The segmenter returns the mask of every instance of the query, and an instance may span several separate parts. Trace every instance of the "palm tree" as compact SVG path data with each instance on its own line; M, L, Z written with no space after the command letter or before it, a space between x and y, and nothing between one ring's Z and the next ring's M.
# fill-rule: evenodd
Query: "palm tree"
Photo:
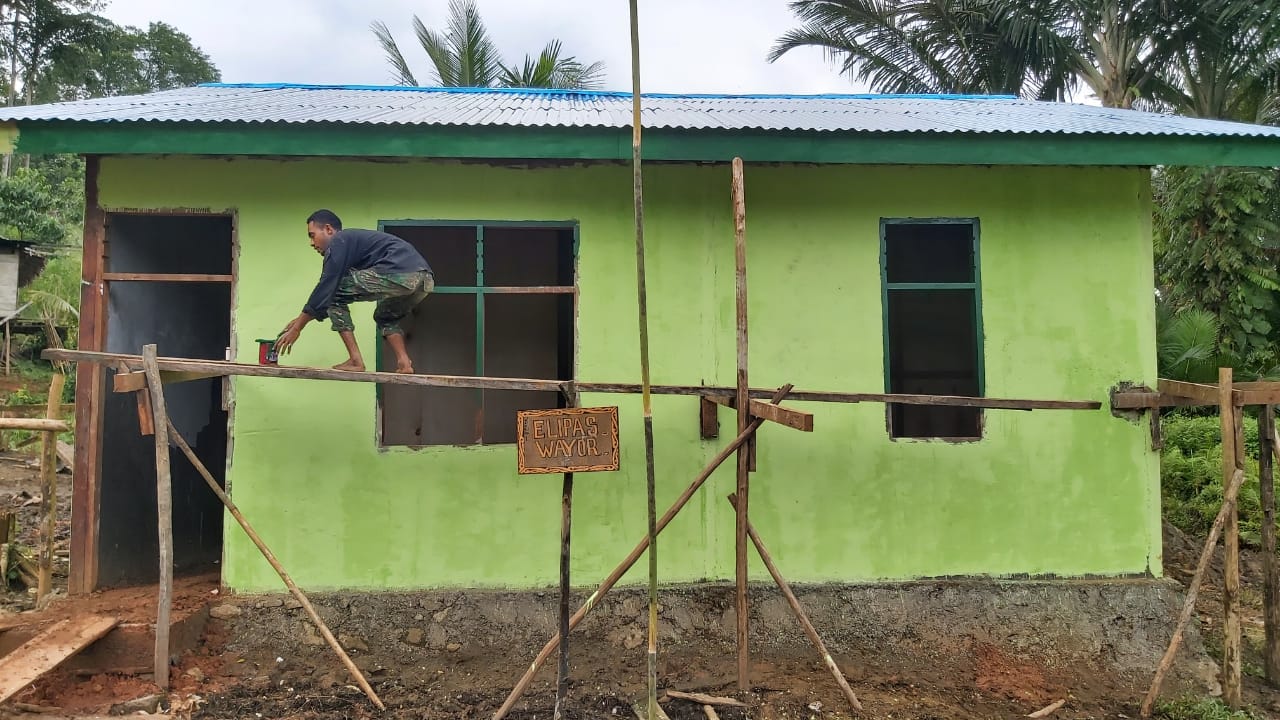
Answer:
M772 63L791 50L808 46L822 48L830 59L838 62L842 73L855 80L869 83L876 92L905 93L955 92L971 93L1054 94L1060 82L1045 80L1053 75L1052 68L1030 57L1004 37L989 0L797 0L789 5L803 25L782 35L768 57Z
M1194 33L1204 31L1209 10L1231 0L1131 0L891 0L794 0L790 6L803 25L781 37L770 56L771 62L797 46L818 46L842 62L842 71L881 90L909 90L931 92L1009 92L1046 99L1063 99L1077 88L1087 88L1104 106L1129 108L1136 98L1146 95L1175 53Z
M561 44L559 40L552 40L543 50L537 58L526 55L522 65L518 66L502 66L500 84L504 87L556 88L565 89L594 89L600 86L604 70L603 62L597 62L584 66L573 57L561 57Z
M1222 3L1216 16L1203 18L1209 25L1204 31L1195 33L1185 44L1177 49L1170 69L1153 89L1151 103L1154 108L1195 117L1275 124L1280 121L1280 2Z
M562 46L559 40L550 41L538 57L526 55L522 65L505 65L480 16L474 0L451 0L447 28L443 33L429 29L416 14L412 22L416 38L433 64L433 80L436 85L448 87L530 87L576 89L594 89L600 86L604 69L603 63L597 62L585 66L573 57L562 57ZM395 81L400 85L419 86L418 81L386 24L378 20L370 25L392 68Z

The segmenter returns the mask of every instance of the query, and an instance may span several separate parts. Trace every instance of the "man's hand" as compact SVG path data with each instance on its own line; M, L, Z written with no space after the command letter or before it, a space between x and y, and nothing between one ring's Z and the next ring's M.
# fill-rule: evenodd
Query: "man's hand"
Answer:
M287 354L296 342L304 326L312 320L311 316L304 312L289 323L281 333L275 344L275 348L278 353L282 355Z

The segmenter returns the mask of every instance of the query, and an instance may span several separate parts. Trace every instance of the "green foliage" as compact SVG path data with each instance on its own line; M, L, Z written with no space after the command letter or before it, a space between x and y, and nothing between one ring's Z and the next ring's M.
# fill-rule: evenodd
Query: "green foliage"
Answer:
M1217 379L1218 367L1235 366L1235 358L1225 357L1219 352L1218 342L1220 326L1216 316L1205 310L1193 307L1176 313L1167 302L1157 302L1157 352L1159 373L1162 378L1190 382L1214 383Z
M1161 459L1161 478L1162 498L1165 518L1179 529L1196 536L1206 535L1222 504L1222 454L1219 418L1215 416L1189 416L1176 414L1167 416L1161 421L1165 447ZM1256 419L1246 416L1243 423L1246 456L1252 460L1246 462L1246 477L1238 498L1242 537L1245 541L1256 544L1260 541L1262 514L1257 473L1258 432Z
M1224 704L1220 698L1185 696L1172 701L1161 703L1157 709L1158 716L1170 720L1258 720L1259 716L1247 710L1233 710Z
M79 252L69 252L51 258L42 273L28 287L21 289L22 303L31 303L32 310L23 317L33 316L55 326L66 326L72 328L70 337L64 342L68 347L76 347L75 328L78 324L82 261Z
M222 76L205 53L193 45L189 37L168 24L153 22L145 30L132 27L120 27L109 23L101 27L93 42L81 44L70 49L44 74L40 93L44 99L57 100L136 94L219 81Z
M61 197L49 181L38 169L20 168L10 177L0 177L0 236L12 239L33 241L38 243L55 244L64 240L72 211L68 206L72 202L67 198Z
M1280 303L1276 302L1280 284L1276 271L1273 247L1280 236L1280 230L1268 212L1275 187L1274 172L1266 169L1168 167L1155 174L1155 251L1157 284L1163 297L1175 308L1201 308L1217 320L1217 353L1237 357L1242 365L1254 369L1272 367L1278 362L1273 339L1280 324Z
M563 57L560 40L551 40L537 57L526 55L522 64L506 65L485 26L474 0L450 0L448 25L443 32L430 29L416 14L412 20L414 34L433 65L433 82L443 87L523 87L581 89L599 88L605 66L599 62L584 65L571 56ZM419 83L387 25L379 20L371 24L371 29L392 68L395 81L400 85L415 86Z

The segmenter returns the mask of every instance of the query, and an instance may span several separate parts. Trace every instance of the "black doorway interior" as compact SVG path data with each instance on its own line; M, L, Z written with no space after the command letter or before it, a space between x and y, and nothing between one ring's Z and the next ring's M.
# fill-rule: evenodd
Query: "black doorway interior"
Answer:
M156 343L160 356L223 360L231 343L232 283L234 248L233 217L226 215L108 213L106 226L107 316L105 339L107 352L140 354L144 344ZM98 585L110 587L155 582L158 576L154 438L140 436L135 394L111 392L114 370L107 368L104 394L99 488ZM175 571L182 575L216 570L222 554L222 506L188 461L174 447L171 468ZM228 413L224 407L222 379L215 378L166 385L166 404L170 419L218 481L224 484L228 447ZM224 275L218 281L165 280L164 275ZM109 279L117 273L130 273L129 279Z

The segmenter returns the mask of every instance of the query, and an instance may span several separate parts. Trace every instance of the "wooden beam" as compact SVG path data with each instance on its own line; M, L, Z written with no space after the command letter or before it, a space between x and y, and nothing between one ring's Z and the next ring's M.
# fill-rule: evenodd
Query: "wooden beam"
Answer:
M42 606L52 588L52 570L55 540L57 501L57 431L47 430L42 435L40 474L42 495L38 576L37 597L36 603L38 608ZM47 419L55 419L60 412L61 398L65 377L56 371L51 378L47 400Z
M1205 405L1219 405L1221 401L1220 387L1209 384L1192 383L1160 379L1158 383L1158 388L1161 393L1173 396L1189 398ZM1241 393L1233 393L1230 397L1238 401L1243 397Z
M174 566L172 524L172 492L169 444L169 422L163 389L156 363L156 345L148 344L143 349L149 393L151 398L155 444L155 473L157 493L157 506L159 565L157 612L155 634L153 682L164 691L169 689L170 643L170 622L173 593L173 570Z
M71 426L65 421L59 419L41 418L0 418L0 430L13 430L17 429L35 431L67 432Z
M82 363L76 367L75 400L75 458L73 480L70 572L68 579L68 592L74 596L96 590L98 579L101 441L105 369L102 365ZM85 164L85 212L83 242L83 259L78 347L89 352L105 349L106 307L105 286L101 278L105 270L106 214L100 203L98 184L100 156L88 155Z
M700 396L699 401L699 411L700 437L703 439L712 439L719 436L719 425L717 407L717 403L713 399L706 396Z
M155 282L186 282L209 283L230 283L235 281L234 275L226 274L159 273L104 272L102 277L103 281L132 281Z
M734 157L731 164L731 193L733 205L735 236L736 341L736 390L737 428L740 434L750 425L748 370L748 324L744 170L742 158ZM749 478L751 467L750 444L739 447L737 454L737 484L735 560L736 592L735 596L738 691L743 692L750 690L749 638L747 585L748 581L748 522Z
M813 413L797 410L758 400L752 399L749 404L750 416L780 424L795 429L807 432L813 432ZM712 395L702 397L703 402L712 403L732 408L736 406L736 399L726 396Z
M1277 450L1274 406L1269 404L1264 406L1259 417L1259 487L1263 518L1261 533L1263 572L1264 646L1263 656L1264 675L1268 684L1273 687L1280 686L1280 578L1277 574L1275 502L1274 487L1274 461Z
M1223 557L1223 611L1224 615L1222 672L1223 700L1229 707L1238 708L1242 705L1241 673L1242 669L1241 646L1242 636L1239 606L1240 598L1239 535L1238 508L1234 503L1227 516L1223 533L1224 550ZM1222 441L1222 465L1224 497L1230 489L1237 472L1243 472L1243 463L1239 460L1243 450L1243 440L1239 418L1243 414L1235 401L1235 392L1232 387L1233 373L1232 368L1220 368L1218 390Z
M1272 387L1268 388L1260 388L1235 391L1243 398L1237 403L1243 405L1272 405L1280 403L1280 384L1276 384Z
M1214 403L1203 403L1190 398L1177 396L1146 390L1115 391L1111 395L1111 408L1117 410L1140 410L1164 407L1186 407L1212 405L1216 406L1216 398Z
M312 379L399 385L527 390L613 394L641 394L639 384L437 375L409 375L381 372L354 372L317 368L288 367L178 358L157 358L161 371L206 373L210 376L243 376ZM852 403L867 402L1015 410L1099 410L1103 403L1096 401L1021 399L903 394L835 392L831 391L796 391L787 396L794 401ZM42 353L43 359L90 363L121 363L135 371L141 368L141 358L134 355L77 350L49 349ZM650 392L655 395L706 396L734 396L736 388L721 386L691 385L653 385ZM752 399L769 399L776 390L753 388L748 391ZM132 391L130 384L121 392Z
M212 378L227 377L226 372L161 370L160 374L161 382L166 385ZM136 372L118 373L114 376L113 391L119 393L140 391L146 387L145 373L140 371Z

